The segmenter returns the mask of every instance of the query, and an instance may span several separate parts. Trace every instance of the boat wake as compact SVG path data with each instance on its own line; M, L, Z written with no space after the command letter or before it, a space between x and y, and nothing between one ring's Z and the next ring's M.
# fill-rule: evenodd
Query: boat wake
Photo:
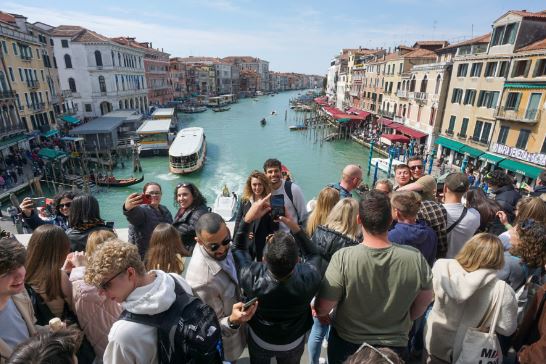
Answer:
M156 176L158 179L166 181L170 181L178 179L179 177L178 175L171 173L163 173L165 174L160 174Z

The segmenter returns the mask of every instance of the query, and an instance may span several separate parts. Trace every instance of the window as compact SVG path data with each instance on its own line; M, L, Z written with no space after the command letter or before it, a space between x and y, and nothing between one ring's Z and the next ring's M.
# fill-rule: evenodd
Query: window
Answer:
M519 106L520 101L521 97L521 93L517 92L509 92L506 102L505 107L506 110L516 110Z
M72 64L70 55L66 54L64 55L65 67L68 68L72 68Z
M90 104L86 104L84 105L85 111L86 112L92 112L92 105Z
M502 144L506 144L507 137L510 129L508 126L501 126L497 140L497 143Z
M452 133L453 133L454 128L456 119L456 117L455 115L451 115L449 122L448 131Z
M9 72L10 78L12 82L16 82L15 81L14 73L12 67L10 67L8 68Z
M3 52L6 54L8 54L8 51L6 42L3 40L2 39L2 44Z
M100 76L98 77L100 90L101 93L107 93L105 80L104 76Z
M528 129L521 129L518 138L516 145L516 148L521 149L526 149L527 144L531 131Z
M478 100L477 106L479 107L494 108L496 107L498 101L499 93L498 91L486 91L482 90L479 95Z
M465 93L464 101L463 104L466 105L473 105L475 100L476 94L476 90L471 89L467 89Z
M512 77L526 77L529 69L530 64L530 60L522 60L520 61L516 61L514 65L512 73Z
M499 70L497 76L498 77L502 77L506 78L508 75L509 66L509 62L507 61L501 61L499 64Z
M53 38L50 38L50 46L54 47L52 46L54 46L54 42Z
M72 91L70 92L77 92L75 80L73 78L69 78L68 81L70 90Z
M420 88L420 92L426 92L428 80L427 81L427 76L425 75L421 82Z
M36 48L36 53L37 59L40 59L40 55L39 50L40 49Z
M459 64L457 71L457 77L466 77L468 69L468 64L466 63L462 63L464 64Z
M485 77L495 77L496 70L497 66L497 62L487 62L485 72Z
M68 42L68 40L61 40L61 44L62 48L67 48L69 47Z
M475 126L473 135L472 139L475 141L479 141L480 136L482 131L483 126L483 122L481 121L476 121L476 125Z
M540 153L542 154L546 154L546 137L545 139L542 146Z
M502 41L502 44L513 44L516 36L517 28L518 23L512 23L507 25L505 29L504 34Z
M492 124L490 123L484 123L483 130L481 135L480 142L484 143L488 143L489 139L489 135L491 131Z
M96 63L97 67L101 67L103 66L101 52L98 50L97 49L94 53Z
M482 69L482 65L484 65L480 62L481 63L473 63L471 69L470 76L473 77L480 77L481 75Z
M13 49L15 55L18 55L18 47L16 43L12 43Z
M441 77L439 74L436 79L435 90L435 94L439 94L441 82Z
M463 119L459 136L463 137L467 137L466 136L468 125L469 119L467 118L463 118Z
M493 35L491 41L491 46L494 46L500 44L504 30L504 26L500 26L502 27L496 27L493 32Z
M534 77L541 77L546 76L546 58L538 60L537 60L534 73Z
M451 102L454 103L461 103L463 91L462 89L454 88L453 91L452 98Z

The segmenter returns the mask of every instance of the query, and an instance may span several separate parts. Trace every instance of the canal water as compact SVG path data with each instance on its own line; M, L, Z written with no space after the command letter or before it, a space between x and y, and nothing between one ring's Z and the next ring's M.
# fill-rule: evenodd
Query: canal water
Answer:
M354 163L362 166L366 177L369 150L352 141L332 141L320 143L311 131L289 131L288 126L296 124L295 117L302 117L289 108L289 100L297 96L299 91L280 93L274 96L261 96L256 99L243 99L226 112L214 112L210 110L197 114L179 114L181 128L195 126L204 127L208 147L205 165L200 171L187 175L177 175L169 173L168 156L140 158L145 176L144 182L136 185L125 188L110 188L96 195L100 203L102 217L107 220L116 221L116 227L126 227L127 223L122 214L122 203L131 192L140 192L145 182L154 181L161 185L163 191L162 204L168 207L174 215L178 209L174 204L174 189L177 184L185 182L194 182L206 198L208 206L212 207L216 196L225 184L233 191L240 193L250 172L255 169L262 170L263 162L269 158L277 158L291 170L294 180L303 190L306 201L310 200L327 184L339 180L342 168L347 164ZM126 169L117 169L113 172L118 178L131 176L131 166L126 161ZM268 123L264 126L260 126L260 120L265 117ZM277 112L276 116L271 115L272 110ZM285 121L285 110L289 113Z

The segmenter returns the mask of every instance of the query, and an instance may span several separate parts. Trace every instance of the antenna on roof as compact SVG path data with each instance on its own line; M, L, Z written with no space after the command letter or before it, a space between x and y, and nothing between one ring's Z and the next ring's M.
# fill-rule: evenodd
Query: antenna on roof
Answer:
M473 38L474 26L472 23L471 28L471 38Z

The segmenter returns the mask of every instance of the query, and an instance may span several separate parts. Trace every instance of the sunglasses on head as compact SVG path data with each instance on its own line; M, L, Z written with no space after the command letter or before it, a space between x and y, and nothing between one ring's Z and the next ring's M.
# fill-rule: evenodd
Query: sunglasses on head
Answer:
M71 204L71 202L68 202L63 204L59 204L56 206L60 209L65 208L63 207L70 208Z
M218 250L221 246L226 246L230 244L232 240L231 235L228 235L222 242L218 243L212 243L207 245L210 251L214 252Z

